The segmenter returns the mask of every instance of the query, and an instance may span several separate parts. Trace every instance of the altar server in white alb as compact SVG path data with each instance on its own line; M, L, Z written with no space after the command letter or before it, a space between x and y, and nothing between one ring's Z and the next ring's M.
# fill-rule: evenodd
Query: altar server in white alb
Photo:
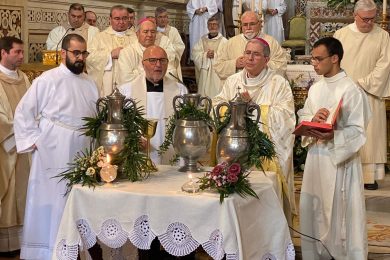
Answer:
M265 33L275 38L278 42L280 44L285 40L284 33L284 29L282 17L284 13L285 13L287 9L287 4L286 6L285 0L268 0L267 3L267 8L265 13L264 26L264 33Z
M250 100L260 106L261 112L261 123L259 127L263 132L267 134L274 143L277 156L274 160L263 165L264 169L276 172L280 194L278 196L283 205L286 217L289 223L291 223L291 215L296 213L294 196L293 173L293 163L292 159L294 140L293 132L295 125L294 100L289 82L284 78L268 68L267 64L270 59L270 47L266 41L260 38L255 38L248 42L243 53L246 61L244 69L228 78L225 83L220 94L213 99L213 105L231 100L240 92Z
M68 22L58 26L51 30L46 41L46 46L47 50L56 50L57 46L61 47L61 40L65 34L78 34L84 38L86 42L90 42L93 38L99 31L98 27L91 26L85 22L85 15L84 8L81 4L75 3L70 6L68 13Z
M215 71L223 82L225 79L244 68L246 63L246 57L243 55L247 42L256 37L261 38L268 42L271 52L267 66L269 68L281 75L285 74L287 67L287 62L286 53L275 39L271 36L261 32L262 26L262 22L256 12L248 11L241 16L242 33L231 38L220 48L217 54L218 55L218 59L215 65Z
M47 71L33 81L32 85L23 97L16 109L14 120L14 127L17 149L18 153L32 152L32 162L28 187L25 220L21 252L21 259L29 259L50 260L55 249L55 241L66 200L65 194L66 188L66 182L53 177L66 170L76 153L89 147L90 139L84 135L80 129L84 123L82 117L92 117L96 115L95 103L98 98L98 91L94 81L83 72L86 58L88 54L85 40L77 34L70 34L63 39L61 52L62 62L59 67Z
M369 123L367 130L367 141L360 151L363 169L364 179L366 189L377 189L379 184L374 180L379 180L384 179L385 171L385 164L387 161L387 148L386 103L384 97L390 97L390 40L389 33L378 26L375 22L377 15L377 8L375 2L371 0L360 0L355 4L354 16L355 22L335 32L334 37L340 40L343 46L345 52L345 56L341 63L341 66L360 88L364 89L368 97L371 107L373 115Z
M207 23L208 19L217 13L218 9L217 4L215 0L189 0L186 7L187 13L190 19L189 29L190 45L190 51L194 46L200 39L204 35L208 33L207 27Z
M221 82L218 76L214 70L214 66L215 62L218 58L217 54L218 50L223 43L227 41L219 32L219 21L217 17L213 15L208 21L208 27L209 33L203 36L195 46L192 50L191 57L195 65L196 79L198 87L198 93L204 96L208 96L212 98L217 95L221 91L222 87Z
M151 46L146 48L143 54L142 64L144 68L144 72L140 73L134 80L121 86L119 91L128 98L133 98L141 106L145 108L146 117L149 118L157 119L158 122L155 136L151 140L151 158L155 164L168 164L173 154L168 153L161 158L159 156L157 151L164 140L165 132L166 119L174 113L172 103L173 98L177 95L182 95L187 93L187 90L184 85L178 83L170 77L165 76L168 66L168 59L165 50L158 46Z
M329 111L334 111L342 98L342 104L334 130L326 134L312 129L309 135L302 138L302 145L309 148L304 170L300 201L300 231L304 234L322 240L329 252L319 242L301 235L302 259L331 259L330 253L335 259L356 260L367 260L367 240L365 206L362 171L359 150L366 141L365 130L371 113L366 95L340 67L340 63L343 56L343 49L341 44L336 38L328 37L319 40L314 45L312 53L312 63L316 72L324 77L310 88L304 107L298 113L300 121L324 122L330 117L334 117Z

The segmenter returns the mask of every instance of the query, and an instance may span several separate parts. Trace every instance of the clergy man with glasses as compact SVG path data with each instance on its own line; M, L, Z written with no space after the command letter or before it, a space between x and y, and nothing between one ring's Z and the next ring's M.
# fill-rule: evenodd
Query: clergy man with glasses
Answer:
M161 157L158 155L157 151L164 140L165 134L166 119L174 113L172 103L174 96L186 94L187 90L184 85L176 82L178 81L166 76L168 66L168 62L167 54L164 49L158 46L152 45L143 51L142 61L143 71L132 81L122 85L119 89L127 98L133 98L139 105L145 107L145 117L158 120L156 132L155 136L151 140L151 159L156 164L168 164L173 155L172 152L168 152Z
M263 24L256 12L248 11L241 16L242 33L231 38L225 43L222 46L217 53L218 59L215 65L215 71L223 82L230 76L241 70L245 67L245 57L243 54L247 43L252 39L256 37L261 38L268 42L271 52L268 63L268 67L281 75L285 74L287 67L287 62L286 53L275 39L271 36L261 32Z
M387 143L386 108L384 97L390 96L390 40L389 33L381 28L374 22L377 14L377 8L375 2L371 0L360 0L355 4L354 15L355 22L337 31L333 36L340 40L344 49L344 57L340 65L346 72L356 83L361 88L367 93L373 115L367 129L367 141L360 151L364 177L365 189L377 189L378 187L376 180L383 180L385 172L385 164L387 161Z
M57 67L45 72L33 81L31 86L21 100L16 109L14 120L14 128L17 152L21 153L32 152L32 161L28 186L24 229L23 233L21 253L21 259L33 259L48 260L52 259L53 250L56 248L55 241L66 200L65 194L67 189L65 182L53 177L59 174L69 167L68 163L72 162L77 152L82 151L90 147L90 138L84 135L80 129L85 123L81 118L88 117L94 117L96 113L96 102L98 98L98 91L95 83L89 76L84 73L85 61L88 55L86 41L78 34L69 34L63 39L61 55L62 63Z
M367 235L362 170L360 161L359 150L366 141L366 134L365 130L370 116L370 109L366 95L363 90L358 88L354 82L341 67L343 56L343 48L340 42L331 36L319 40L314 44L312 52L312 64L317 74L324 77L310 88L304 107L298 111L299 121L309 121L319 123L330 123L341 100L341 105L334 128L328 132L324 132L313 129L308 130L302 138L302 147L308 147L308 152L305 164L300 200L300 231L305 235L301 236L302 259L313 260L327 259L366 260L368 251L367 246ZM321 239L322 245L314 239Z
M268 66L270 59L272 55L269 44L264 40L260 38L255 38L248 41L242 55L244 58L244 69L231 76L226 80L220 93L213 98L213 105L232 100L240 92L248 101L253 102L259 105L261 110L259 129L268 135L275 145L275 149L277 156L272 160L263 165L264 170L275 171L278 176L278 184L280 193L277 194L281 202L283 202L284 212L289 223L291 223L292 217L296 212L294 196L292 150L293 152L294 139L293 132L295 125L294 101L290 85L286 79L279 75Z

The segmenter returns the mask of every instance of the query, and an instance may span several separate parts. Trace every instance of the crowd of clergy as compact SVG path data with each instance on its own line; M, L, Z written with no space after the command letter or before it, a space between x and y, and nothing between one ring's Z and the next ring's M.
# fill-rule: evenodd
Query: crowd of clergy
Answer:
M284 38L281 16L286 10L285 0L263 1L261 15L256 11L246 10L240 18L241 32L229 39L224 37L222 1L190 0L186 6L189 19L190 58L195 66L195 76L199 94L210 97L214 105L234 99L239 92L249 102L257 103L261 109L259 128L270 137L275 146L276 157L263 165L263 169L276 172L280 192L278 196L287 221L291 227L293 217L299 214L303 259L366 259L368 255L364 189L378 189L376 180L384 178L387 155L385 97L390 96L390 47L389 34L374 23L378 9L372 0L360 0L355 4L354 22L337 31L334 36L317 40L311 52L311 62L316 73L324 76L310 88L304 107L296 113L291 86L286 78L287 52L279 45ZM136 15L133 9L118 4L110 9L110 26L101 31L96 27L97 17L93 11L85 11L81 4L71 4L68 14L68 22L53 29L46 40L47 49L60 51L61 61L59 66L44 73L30 84L28 78L19 68L23 61L23 41L14 37L0 37L0 252L10 252L21 249L21 259L51 259L56 248L55 239L66 201L65 184L54 177L74 159L74 155L90 145L90 139L80 132L84 117L93 117L96 113L95 104L98 98L110 95L116 87L127 98L133 98L145 108L145 117L159 119L156 134L151 141L151 158L157 164L168 164L167 160L157 154L165 135L165 120L173 114L172 101L174 96L189 93L183 82L181 59L186 47L177 29L169 24L168 11L163 7L156 8L154 17L146 17L135 22ZM332 116L330 112L342 99L342 108L334 130L325 133L312 129L302 139L302 146L308 147L299 207L295 204L293 163L294 131L297 121L328 122Z

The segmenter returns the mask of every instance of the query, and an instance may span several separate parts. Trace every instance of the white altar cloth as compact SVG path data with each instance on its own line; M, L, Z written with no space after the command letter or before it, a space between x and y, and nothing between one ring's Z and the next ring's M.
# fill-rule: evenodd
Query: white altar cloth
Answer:
M251 197L243 198L236 194L231 195L220 205L218 193L211 192L202 192L193 195L181 191L182 184L188 180L187 174L177 172L177 167L159 165L159 172L152 174L147 180L140 182L119 182L116 186L108 185L99 186L94 189L75 185L69 195L59 229L56 243L57 247L53 255L53 259L77 259L78 247L84 250L91 248L96 242L97 238L106 245L112 248L119 248L128 240L138 248L148 250L153 239L157 236L164 249L169 253L176 256L181 256L189 254L201 245L206 252L214 259L222 259L226 252L227 259L289 259L295 259L295 253L286 220L274 189L272 180L260 172L251 172L250 179L252 187L261 199ZM193 174L195 178L204 174Z

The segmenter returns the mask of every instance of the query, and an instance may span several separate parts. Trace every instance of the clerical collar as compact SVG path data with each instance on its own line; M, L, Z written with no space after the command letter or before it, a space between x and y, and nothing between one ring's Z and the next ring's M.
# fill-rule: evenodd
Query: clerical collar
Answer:
M126 34L126 30L124 31L119 32L114 30L116 36L124 36Z
M163 92L163 79L160 80L157 84L153 83L147 79L146 80L147 92Z
M157 31L160 32L165 32L166 28L167 27L158 27L157 25Z
M257 85L259 82L264 76L267 72L267 69L266 68L264 69L260 72L260 74L253 78L249 78L248 76L248 72L245 73L245 80L247 85L252 86Z
M11 70L5 67L1 64L0 65L0 71L9 77L14 79L18 79L19 76L18 75L17 70Z
M347 76L344 70L343 69L339 69L341 70L336 74L330 77L323 77L324 81L328 83L332 83L338 81L338 80Z
M213 36L210 34L208 34L208 38L211 39L215 38L219 35L217 34L214 36Z

